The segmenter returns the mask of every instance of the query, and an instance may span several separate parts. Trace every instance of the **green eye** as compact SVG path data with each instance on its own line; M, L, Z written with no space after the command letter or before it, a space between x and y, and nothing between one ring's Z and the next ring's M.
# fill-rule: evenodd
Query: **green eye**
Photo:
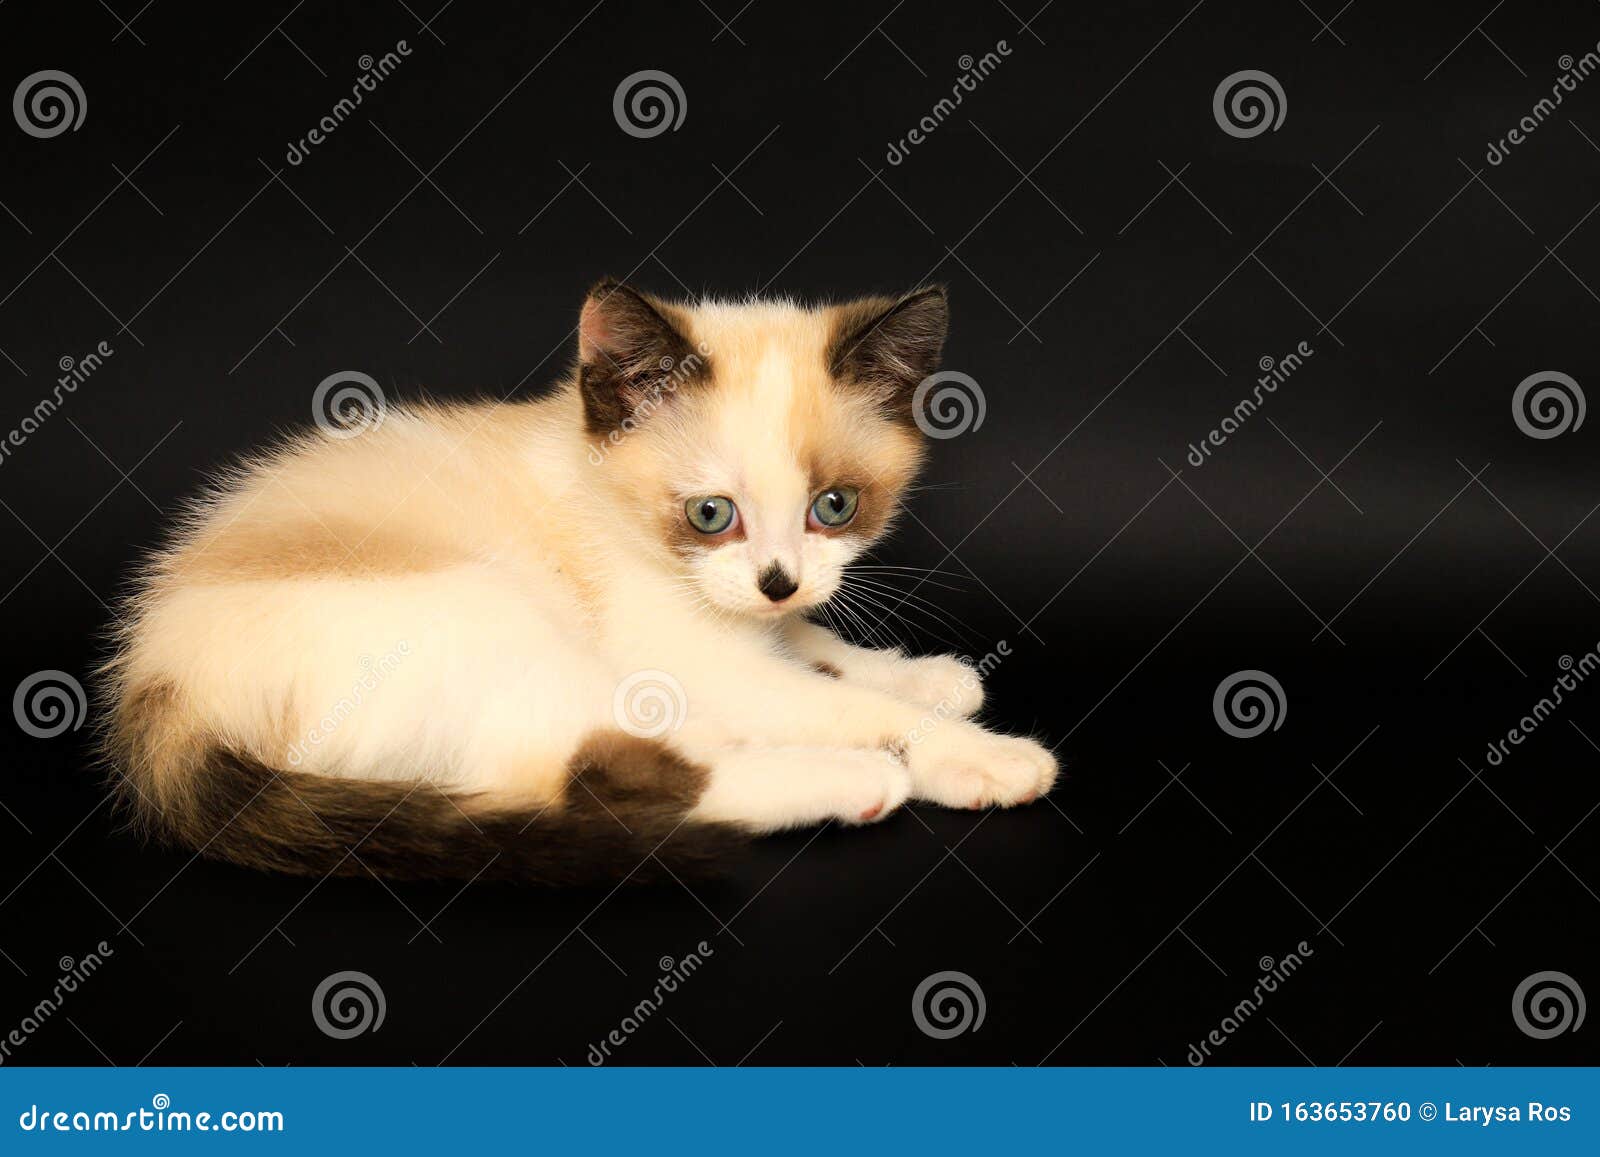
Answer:
M708 535L720 534L731 528L737 516L737 509L729 498L718 496L706 496L689 499L685 505L686 516L691 525L699 532Z
M830 528L842 527L850 522L856 514L860 494L856 488L848 486L837 486L823 491L815 498L810 511L810 521L815 526Z

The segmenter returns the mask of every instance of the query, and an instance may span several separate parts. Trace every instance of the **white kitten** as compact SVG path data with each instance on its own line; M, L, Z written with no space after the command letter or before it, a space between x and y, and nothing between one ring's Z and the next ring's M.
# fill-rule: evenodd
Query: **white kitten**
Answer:
M212 856L288 872L510 877L560 883L619 877L714 858L738 832L882 818L911 796L961 808L1027 802L1052 786L1056 761L1034 741L992 734L963 719L982 699L971 670L957 661L856 648L801 617L837 591L847 565L884 532L923 454L910 409L914 386L936 369L948 318L942 289L815 310L777 303L672 305L608 281L591 290L580 317L578 370L549 397L530 403L390 408L381 423L352 439L307 434L243 466L200 502L172 545L149 563L108 667L114 711L107 739L123 796L150 832Z

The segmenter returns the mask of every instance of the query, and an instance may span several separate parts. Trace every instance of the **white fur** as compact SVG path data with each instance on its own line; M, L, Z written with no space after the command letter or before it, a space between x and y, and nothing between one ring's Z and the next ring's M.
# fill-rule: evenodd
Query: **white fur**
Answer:
M566 764L586 734L619 727L616 690L638 672L666 672L675 701L659 738L710 769L711 783L696 814L760 829L884 817L910 796L962 808L1022 802L1050 789L1055 759L1033 741L996 735L954 715L929 726L927 708L944 702L969 715L983 700L970 669L947 657L920 659L850 646L797 613L830 597L862 544L806 530L805 513L813 496L796 453L797 391L823 389L797 370L796 341L757 340L737 309L700 322L723 365L741 366L737 387L720 384L711 410L679 400L594 465L573 387L533 404L392 410L384 425L351 441L311 436L247 468L202 506L178 543L153 566L112 669L123 692L157 682L176 689L183 710L170 726L202 732L270 765L330 775L417 780L532 799L552 799L564 786ZM686 561L664 549L643 479L656 479L683 494L726 494L738 500L746 537ZM776 559L802 584L781 609L756 590L755 575ZM287 557L311 542L332 543L329 560L304 566ZM263 566L217 564L228 546ZM877 434L863 414L849 419L869 446ZM802 311L763 307L803 328Z

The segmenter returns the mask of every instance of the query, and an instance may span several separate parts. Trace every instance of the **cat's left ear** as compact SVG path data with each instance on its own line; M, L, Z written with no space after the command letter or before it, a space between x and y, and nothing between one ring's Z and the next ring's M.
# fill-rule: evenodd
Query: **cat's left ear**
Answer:
M661 403L666 395L704 372L704 363L685 334L687 319L676 308L616 280L606 279L593 286L584 302L579 325L579 383L585 409L586 425L591 433L607 433L621 427L626 420L642 418L652 405Z
M949 315L947 290L941 285L921 288L898 298L874 297L847 303L834 309L834 333L827 351L828 369L841 383L872 389L893 406L906 405L919 383L937 370L948 330Z

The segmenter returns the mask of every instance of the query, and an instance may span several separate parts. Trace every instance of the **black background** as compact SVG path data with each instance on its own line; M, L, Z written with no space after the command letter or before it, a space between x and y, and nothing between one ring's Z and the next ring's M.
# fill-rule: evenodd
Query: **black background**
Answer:
M606 273L670 294L836 296L946 281L955 317L946 364L975 378L988 403L983 426L936 445L926 489L882 560L952 572L917 592L942 609L891 627L919 649L1013 650L989 680L993 719L1058 745L1067 773L1047 802L988 815L916 807L870 830L803 832L761 842L722 885L596 893L272 878L141 846L116 829L86 755L89 727L46 741L7 724L0 821L0 1031L49 994L58 961L107 940L116 954L9 1063L585 1063L585 1053L652 991L660 960L709 944L708 964L614 1054L616 1063L1174 1063L1252 992L1260 964L1306 941L1315 954L1216 1054L1217 1063L1564 1063L1596 1060L1596 1026L1539 1041L1516 1028L1510 998L1524 976L1553 968L1600 994L1597 691L1586 684L1498 768L1484 754L1600 636L1600 421L1539 441L1512 422L1511 392L1530 373L1559 369L1594 390L1600 296L1600 79L1587 82L1497 167L1484 156L1600 37L1600 9L1579 0L1533 6L1243 3L867 5L698 4L362 5L237 8L17 3L0 8L3 89L46 67L71 72L88 96L82 128L45 141L0 124L0 427L15 428L50 389L58 362L109 341L115 355L0 467L5 692L44 667L88 677L110 609L135 560L212 467L309 417L313 387L340 369L372 373L390 394L534 396L567 367L583 288ZM382 1029L345 1041L322 1035L308 1007L319 980L344 968L370 973L387 997ZM1243 68L1270 72L1288 97L1281 127L1246 140L1223 133L1211 111L1218 82ZM982 1028L942 1041L919 1032L910 1005L919 981L947 968L969 974L986 997ZM643 68L670 72L688 100L680 128L646 140L621 132L611 108L618 82ZM1288 703L1279 729L1236 740L1213 719L1213 690L1245 668L1271 672ZM1306 340L1316 353L1203 467L1183 459L1275 359ZM406 39L412 56L298 167L284 155L351 88L361 65ZM999 40L1012 53L901 165L884 155Z

